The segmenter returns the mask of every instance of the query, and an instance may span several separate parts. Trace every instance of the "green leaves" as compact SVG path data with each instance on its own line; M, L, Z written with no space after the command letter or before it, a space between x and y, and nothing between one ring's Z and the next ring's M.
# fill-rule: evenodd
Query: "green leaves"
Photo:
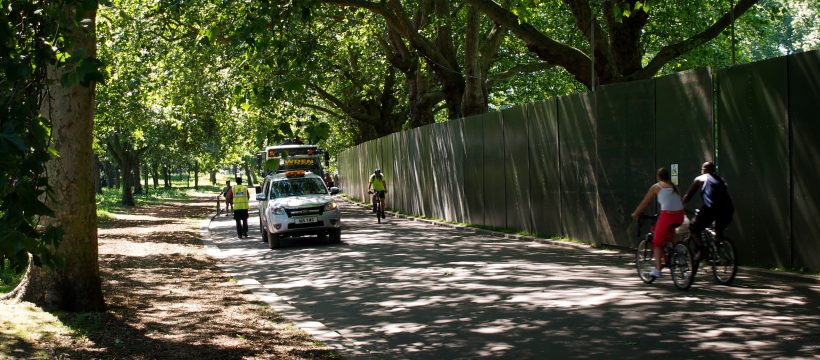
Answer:
M323 141L328 139L331 133L331 126L327 123L323 122L319 122L319 119L315 116L312 115L310 118L310 122L305 127L305 133L306 133L308 142L312 144L317 144Z
M61 237L61 232L58 228L43 229L39 224L40 218L54 214L43 202L44 198L50 195L44 172L45 164L54 153L49 146L50 124L39 114L42 96L46 88L46 67L51 66L67 66L65 62L59 60L57 55L66 51L66 33L75 23L73 18L66 18L62 8L63 2L26 2L18 1L11 3L4 1L0 12L0 93L2 128L0 132L0 195L0 254L11 259L18 266L28 264L28 253L34 254L33 262L40 264L57 265L61 262L51 253ZM95 79L95 64L93 60L83 64L79 62L75 64L80 70L76 78L77 82ZM75 2L81 6L96 7L96 1L84 0Z
M648 14L649 8L649 4L645 1L636 1L633 7L627 2L622 9L616 2L613 6L614 11L613 12L616 22L622 22L624 18L628 18L638 11L641 11Z
M79 84L85 87L90 86L92 82L104 82L106 78L105 71L105 64L97 58L86 56L80 52L79 57L75 56L71 56L69 66L67 67L68 71L61 76L61 84L65 87L70 87Z

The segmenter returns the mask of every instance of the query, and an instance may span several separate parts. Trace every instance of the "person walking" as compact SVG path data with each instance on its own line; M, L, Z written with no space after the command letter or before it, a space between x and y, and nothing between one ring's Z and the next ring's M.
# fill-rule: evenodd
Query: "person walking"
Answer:
M225 187L223 187L222 191L219 195L224 197L225 198L226 206L225 210L226 210L225 216L228 216L228 212L232 210L233 208L233 191L230 180L229 182L229 179L226 183Z
M246 186L242 185L242 181L241 177L237 177L236 180L237 185L233 189L233 213L236 224L237 232L239 238L248 237L248 219L249 197L249 190Z

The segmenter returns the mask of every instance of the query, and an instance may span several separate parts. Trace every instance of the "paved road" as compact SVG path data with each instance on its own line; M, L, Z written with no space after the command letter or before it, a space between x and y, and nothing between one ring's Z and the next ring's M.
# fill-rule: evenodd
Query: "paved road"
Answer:
M271 251L261 240L256 213L251 214L251 239L237 239L232 218L216 217L208 226L213 252L230 272L239 277L271 304L286 302L287 314L303 327L328 331L346 358L379 359L460 359L489 358L522 359L578 358L598 359L605 356L615 358L820 358L820 282L815 278L773 274L741 269L732 287L713 284L708 274L701 273L690 291L676 291L668 275L648 286L637 278L629 253L558 246L497 237L467 229L458 229L391 217L378 226L370 213L352 204L343 204L342 245L330 245L317 240L284 243L284 248Z

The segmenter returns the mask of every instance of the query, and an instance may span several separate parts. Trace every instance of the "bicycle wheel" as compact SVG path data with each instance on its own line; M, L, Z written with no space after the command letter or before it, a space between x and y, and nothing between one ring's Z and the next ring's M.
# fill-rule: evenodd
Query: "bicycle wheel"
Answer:
M377 223L381 224L381 214L382 208L381 201L380 201L377 203L376 210Z
M729 285L735 277L737 270L736 253L733 243L728 239L725 238L721 239L715 239L714 246L710 255L710 259L714 278L717 283L724 285Z
M651 283L656 279L650 275L651 271L654 270L654 259L652 245L652 234L647 234L645 238L639 242L636 252L636 259L635 261L638 274L641 280L645 283Z
M677 289L686 290L690 288L694 279L694 265L691 253L686 245L678 243L674 246L670 262L670 270L672 278Z

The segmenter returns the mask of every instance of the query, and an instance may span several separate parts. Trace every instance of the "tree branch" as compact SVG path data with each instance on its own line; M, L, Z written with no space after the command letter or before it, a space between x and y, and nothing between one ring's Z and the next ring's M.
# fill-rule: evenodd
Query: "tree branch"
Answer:
M708 28L697 34L681 42L663 47L644 68L631 74L625 74L624 80L631 80L646 79L654 76L667 63L673 59L713 39L732 23L732 13L728 11L725 15ZM760 0L740 0L736 5L734 9L734 20L738 18Z
M466 0L494 21L507 28L525 43L530 51L535 53L542 61L561 66L574 75L578 81L590 86L590 72L591 58L578 49L561 43L542 33L526 22L520 22L518 17L508 10L504 9L492 0Z
M550 69L557 65L550 64L543 62L536 62L538 63L520 64L513 67L504 72L502 72L487 80L488 82L488 89L503 81L506 81L518 75L533 73Z

